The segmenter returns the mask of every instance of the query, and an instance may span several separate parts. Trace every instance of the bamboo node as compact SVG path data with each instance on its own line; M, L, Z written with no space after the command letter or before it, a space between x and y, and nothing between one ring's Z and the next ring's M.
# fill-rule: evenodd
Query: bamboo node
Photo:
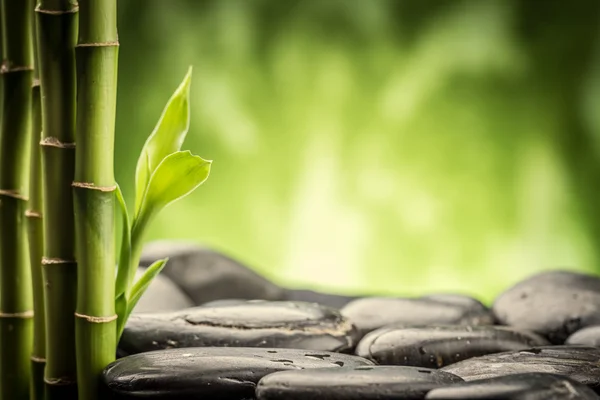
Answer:
M26 216L24 217L33 218L42 218L42 214L40 212L33 210L26 210L24 214Z
M68 264L75 264L76 260L71 259L67 259L48 257L42 257L41 264L44 265Z
M18 190L2 189L0 189L0 196L4 196L9 197L20 200L27 201L28 199L27 197L22 195Z
M79 6L75 5L71 8L67 10L54 10L42 9L39 5L35 8L35 12L42 14L44 14L56 16L61 16L61 15L77 13L79 10Z
M111 192L116 190L116 185L112 186L97 186L93 183L85 182L72 182L72 187L88 189L101 191L102 192Z
M64 377L50 378L44 377L44 382L49 385L56 386L61 386L72 385L76 384L76 380L70 377Z
M31 361L38 363L46 363L46 358L36 356L32 356L30 357Z
M4 60L0 68L0 74L4 74L16 72L29 71L33 71L34 67L30 65L24 66L13 65L12 62L8 61L9 60Z
M116 41L99 42L89 43L80 43L75 46L77 47L117 47L119 46L119 42L118 40Z
M33 80L32 84L32 88L40 87L40 79L37 79L37 78Z
M28 319L33 317L34 316L34 312L33 310L29 310L27 311L16 313L7 313L0 311L0 318L15 318Z
M40 143L41 146L68 149L74 149L76 145L74 142L61 142L58 138L54 137L46 137L41 140Z
M75 316L78 318L84 319L92 323L108 323L113 321L117 319L118 318L116 314L111 316L105 317L91 316L75 312Z

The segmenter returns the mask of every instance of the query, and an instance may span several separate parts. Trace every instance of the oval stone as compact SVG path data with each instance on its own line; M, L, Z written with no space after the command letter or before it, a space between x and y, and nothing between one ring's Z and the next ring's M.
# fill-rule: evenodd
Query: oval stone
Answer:
M158 259L169 258L169 260L161 273L167 276L174 282L198 305L214 300L231 298L277 300L284 300L284 290L257 273L253 269L226 255L216 251L187 242L166 240L150 242L144 247L140 260L140 265L146 267L150 265Z
M595 325L584 328L575 332L567 338L565 344L574 345L596 346L600 346L600 325Z
M362 366L353 368L347 367L332 369L319 369L279 372L266 376L260 380L256 389L256 396L258 400L312 400L317 399L340 400L416 400L423 399L426 393L435 388L464 381L455 375L441 371L423 368L392 366Z
M161 273L154 278L147 289L141 297L134 309L133 313L151 313L173 311L177 311L194 306L194 304L190 298L173 282L165 275ZM147 268L137 268L135 280L139 279Z
M498 321L503 324L537 332L549 338L553 344L562 344L570 334L582 328L587 326L600 324L600 279L589 275L565 271L550 271L535 275L519 283L502 293L496 300L493 306L493 311Z
M268 374L280 371L314 368L339 368L345 366L355 367L372 365L371 361L355 356L326 352L314 352L292 349L246 348L209 348L172 349L139 354L122 358L111 364L104 370L102 378L104 384L116 399L137 399L141 398L164 399L192 399L190 398L227 400L254 399L256 385L261 378Z
M253 347L273 347L342 352L351 350L357 342L356 328L336 310L312 303L288 302L247 301L241 302L222 303L218 305L196 307L173 313L131 315L119 344L120 354L131 354L169 348L220 346Z
M403 365L420 367L439 368L462 360L487 354L517 350L549 344L547 340L539 335L506 327L486 326L472 326L400 327L390 326L371 332L360 341L356 349L356 354L384 365Z
M600 386L600 348L580 346L562 346L552 346L536 347L520 351L492 354L466 360L444 367L444 371L453 373L461 377L466 381L491 378L520 373L552 373L565 376L591 387L596 391Z
M398 298L370 297L356 300L349 303L341 310L343 315L347 317L357 328L361 337L373 330L392 324L401 325L487 325L493 324L494 320L489 310L478 303L459 301L455 298L450 299L438 298Z
M511 375L494 378L462 383L446 387L434 389L427 394L426 399L447 400L491 399L516 400L595 400L600 399L596 393L585 385L563 376L545 373L528 373Z

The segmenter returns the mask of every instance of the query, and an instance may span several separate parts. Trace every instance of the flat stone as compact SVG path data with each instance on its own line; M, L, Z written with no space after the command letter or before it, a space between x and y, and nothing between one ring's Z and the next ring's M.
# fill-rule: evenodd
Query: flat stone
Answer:
M240 262L219 252L190 243L177 241L157 241L150 243L144 247L140 261L141 266L147 267L157 260L169 257L169 261L162 272L180 287L193 301L195 306L214 300L232 298L251 299L284 300L284 289L271 282Z
M289 371L278 372L264 377L260 380L256 389L256 396L258 400L312 400L317 399L340 400L418 400L423 399L426 393L435 388L464 381L455 375L436 370L422 368L393 366L362 366L350 367Z
M133 313L163 312L180 310L194 306L193 301L173 282L166 276L161 273L154 278L145 292L142 296L134 309ZM146 269L144 268L137 268L135 280L139 279Z
M524 373L552 373L565 376L591 387L596 391L600 384L600 348L580 346L550 346L536 347L524 350L487 355L462 361L443 368L444 371L453 373L461 377L466 381L491 378L513 374Z
M426 399L445 400L467 400L471 399L488 400L591 400L600 399L590 388L565 376L543 373L527 373L504 376L462 383L446 387L434 389L427 394Z
M299 289L285 289L285 295L284 293L285 300L292 301L314 302L323 305L335 308L342 308L351 301L360 298L359 296L351 296L332 294L309 290Z
M529 332L507 327L487 326L458 326L414 327L388 326L374 331L366 335L359 343L356 349L356 354L374 361L379 364L386 365L403 365L419 367L440 368L446 365L470 358L492 353L496 353L531 348L529 347L548 345L548 341L539 335Z
M571 335L567 338L565 344L574 345L596 346L600 346L600 328L599 324L594 326L590 326L577 331Z
M116 399L138 399L142 398L163 399L190 399L233 400L254 399L255 387L259 380L268 374L280 371L314 368L339 368L345 366L355 367L373 365L370 361L355 356L326 352L314 352L292 349L258 348L222 348L209 347L205 348L172 349L138 354L120 359L111 364L104 370L102 378L104 386L108 387Z
M498 321L502 324L509 325L537 332L549 338L553 344L562 344L570 334L584 327L600 324L600 279L589 275L565 271L550 271L535 275L523 281L508 289L497 298L493 306L493 311Z
M346 352L351 350L358 341L356 330L348 320L341 316L339 311L313 303L289 302L246 301L229 303L213 306L200 306L172 313L165 313L132 315L128 321L119 345L120 354L132 354L168 348L202 347L209 346L266 347L294 348L312 350Z
M487 325L493 324L493 317L489 311L480 304L463 301L459 301L455 298L450 299L430 298L399 298L369 297L356 300L349 303L342 309L342 314L348 318L357 328L361 336L376 329L392 324L405 325Z

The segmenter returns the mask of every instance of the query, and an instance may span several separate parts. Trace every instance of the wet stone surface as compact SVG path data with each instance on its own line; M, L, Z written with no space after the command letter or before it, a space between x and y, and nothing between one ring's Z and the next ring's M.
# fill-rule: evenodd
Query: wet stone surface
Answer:
M349 303L341 310L343 315L349 318L359 331L361 336L376 329L392 324L399 325L491 325L494 321L490 311L476 300L456 295L436 295L426 298L390 298L374 297L358 299Z
M103 373L102 381L116 399L138 399L142 398L163 399L191 399L198 398L216 400L231 400L254 399L256 385L261 378L268 374L280 371L314 368L332 368L366 366L373 365L370 361L355 356L325 352L316 352L288 349L250 348L208 348L173 349L139 354L120 359L108 366Z
M600 346L600 326L598 325L587 327L577 331L568 337L565 344L574 345L596 346Z
M457 375L468 381L490 378L520 373L542 372L563 375L588 386L597 391L600 387L600 348L580 346L550 346L536 347L520 351L492 354L466 360L444 367L443 370Z
M551 271L535 275L508 289L497 298L493 306L493 312L500 323L538 332L547 337L553 344L562 344L570 334L582 328L587 326L600 324L600 279L589 275L563 271Z
M159 259L167 257L170 259L161 273L165 275L178 285L193 301L196 306L213 300L232 298L276 300L281 300L285 298L284 290L255 272L250 268L235 260L223 254L194 244L177 241L156 241L144 246L139 265L146 267Z
M362 366L360 367L346 367L323 370L309 370L277 372L261 379L256 389L256 396L258 400L313 400L317 399L340 400L390 400L394 399L411 400L423 399L426 393L435 388L464 381L455 375L440 371L422 368L391 366Z
M422 367L437 368L470 358L492 353L496 353L531 348L529 347L548 345L547 340L536 334L507 327L485 326L458 326L414 327L390 326L379 329L368 334L361 340L356 349L356 354L384 365L402 365Z
M119 344L120 355L131 354L169 348L203 347L208 346L263 347L292 348L325 351L350 352L357 342L356 328L336 310L312 303L289 302L247 301L243 302L222 303L211 306L200 306L172 313L131 315Z
M591 400L600 399L594 391L584 385L566 377L552 374L540 373L530 373L528 374L518 374L457 384L452 386L434 389L427 394L426 399L447 400L491 399L496 400L500 399L507 400Z

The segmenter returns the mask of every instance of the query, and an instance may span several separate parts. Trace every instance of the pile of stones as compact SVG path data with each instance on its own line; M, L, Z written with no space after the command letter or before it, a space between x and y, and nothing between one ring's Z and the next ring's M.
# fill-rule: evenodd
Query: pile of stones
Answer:
M104 370L103 383L107 398L122 399L306 400L462 399L600 399L600 306L600 278L567 271L551 271L534 275L502 293L490 308L473 298L457 294L436 294L417 298L349 297L280 288L229 257L194 245L159 242L150 245L144 252L142 266L167 255L171 258L159 279L153 283L129 321L119 344L118 359Z

